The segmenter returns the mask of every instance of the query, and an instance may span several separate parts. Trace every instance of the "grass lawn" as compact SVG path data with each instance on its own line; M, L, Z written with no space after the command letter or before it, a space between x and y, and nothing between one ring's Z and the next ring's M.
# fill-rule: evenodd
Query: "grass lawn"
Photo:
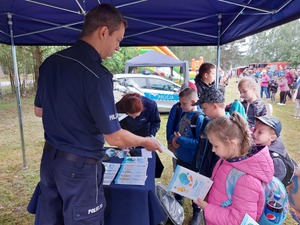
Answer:
M0 191L0 224L6 225L11 224L13 225L18 224L22 225L33 224L34 216L26 212L26 208L32 193L39 178L39 167L42 151L44 141L42 123L41 119L34 116L33 109L34 94L28 93L27 97L22 98L23 127L24 133L26 152L27 168L23 169L23 164L19 125L16 99L7 97L4 99L0 100ZM300 162L300 156L297 152L299 149L298 144L300 121L293 118L294 103L288 101L286 106L280 106L273 104L274 115L280 118L283 125L282 136L289 154L297 161ZM160 154L160 157L164 164L165 168L162 177L156 181L160 181L167 186L172 175L172 166L171 159L168 155ZM235 78L233 78L226 90L226 103L231 102L239 96L237 89L237 85ZM165 129L168 114L161 114L162 121L160 130L157 136L162 143L166 143L165 138ZM184 225L189 224L191 212L191 202L186 199L185 204L186 217ZM289 217L284 224L296 224ZM277 102L279 98L277 95Z

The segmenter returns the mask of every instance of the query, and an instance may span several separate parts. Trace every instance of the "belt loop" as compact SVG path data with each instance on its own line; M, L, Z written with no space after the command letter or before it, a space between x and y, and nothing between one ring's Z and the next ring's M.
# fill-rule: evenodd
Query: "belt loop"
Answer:
M77 161L74 163L74 167L79 168L83 168L85 162L85 158L83 157L78 157Z
M58 150L52 146L46 141L45 140L44 150L48 150L50 153L50 158L54 160L55 160L56 156Z

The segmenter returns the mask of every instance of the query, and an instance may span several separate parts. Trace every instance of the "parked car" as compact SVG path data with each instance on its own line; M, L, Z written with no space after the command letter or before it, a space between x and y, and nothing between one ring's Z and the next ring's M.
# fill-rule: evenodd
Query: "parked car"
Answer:
M164 78L156 75L132 74L115 74L114 79L115 87L114 85L115 93L115 97L117 102L121 96L120 93L135 92L139 93L144 96L156 101L158 108L159 112L169 112L174 103L179 102L179 98L178 94L180 89L180 85Z

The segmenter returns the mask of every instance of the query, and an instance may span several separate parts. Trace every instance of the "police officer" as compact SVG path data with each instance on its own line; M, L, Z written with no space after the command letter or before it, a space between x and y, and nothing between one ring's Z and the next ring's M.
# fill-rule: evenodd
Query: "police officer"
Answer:
M36 116L42 117L44 129L45 143L40 170L40 193L36 218L40 224L103 224L103 216L106 203L105 201L102 183L103 173L100 159L105 155L104 146L105 139L111 145L122 148L140 145L152 151L161 150L157 141L149 137L143 137L137 136L121 128L117 118L117 114L114 102L112 74L102 65L102 60L113 55L114 51L118 51L120 42L123 39L127 22L116 8L107 4L100 4L90 11L85 18L80 40L73 46L65 50L58 52L47 58L40 68L39 74L38 87L34 104L34 109Z

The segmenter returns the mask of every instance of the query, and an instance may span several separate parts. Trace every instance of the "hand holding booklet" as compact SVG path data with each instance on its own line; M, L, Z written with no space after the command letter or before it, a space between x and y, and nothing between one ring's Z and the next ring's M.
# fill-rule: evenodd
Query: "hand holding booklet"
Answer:
M203 200L204 199L213 183L213 181L209 178L181 166L177 165L174 173L168 188L168 190L181 195L185 197L189 198L193 200L199 198Z

